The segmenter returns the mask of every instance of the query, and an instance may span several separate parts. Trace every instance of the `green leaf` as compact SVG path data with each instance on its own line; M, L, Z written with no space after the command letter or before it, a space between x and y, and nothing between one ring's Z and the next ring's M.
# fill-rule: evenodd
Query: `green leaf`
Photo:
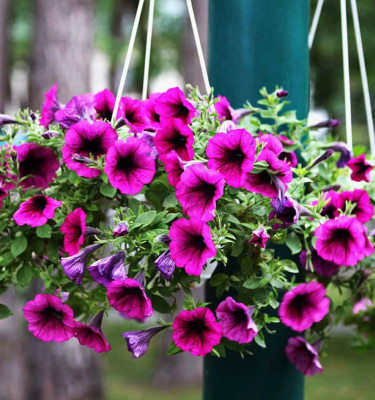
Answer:
M39 238L51 238L51 234L52 230L51 226L47 224L46 224L42 226L38 226L36 230L36 233Z
M108 183L104 183L104 181L100 186L100 193L109 198L113 198L116 195L117 189Z
M299 271L299 269L296 263L291 260L283 260L282 262L284 270L293 273L298 273Z
M254 337L255 342L261 347L266 348L266 345L264 339L259 335L261 334L259 334Z
M288 236L287 234L286 243L287 247L291 250L292 255L300 253L302 250L302 245L300 240L296 234L295 232L291 232Z
M27 248L27 240L25 236L20 236L13 241L11 245L11 252L14 257L17 257L24 252Z
M163 207L168 208L173 208L178 205L178 202L176 198L175 193L171 193L164 199L163 203Z
M213 287L218 286L227 280L227 275L223 273L219 273L212 276L209 282L211 287L212 285Z
M157 295L151 295L149 296L152 304L153 309L162 314L167 314L171 312L171 307L167 301L162 297Z
M171 342L168 349L167 354L168 355L172 355L177 354L182 352L182 350L175 345L174 342Z
M147 212L142 214L137 217L135 223L137 223L144 227L151 224L153 221L157 213L156 211L149 211Z
M10 309L5 305L4 304L0 304L0 319L4 319L12 315L12 313Z
M30 266L23 266L18 270L16 275L17 283L21 286L27 286L31 281L33 276L33 272Z
M262 287L266 285L270 280L271 276L272 275L268 274L264 277L254 277L249 279L244 282L243 287L244 287L248 289L254 289Z

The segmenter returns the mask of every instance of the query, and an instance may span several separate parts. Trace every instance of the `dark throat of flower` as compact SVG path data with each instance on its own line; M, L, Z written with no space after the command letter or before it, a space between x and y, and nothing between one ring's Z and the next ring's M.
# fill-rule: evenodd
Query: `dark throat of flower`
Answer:
M101 137L96 137L90 140L86 139L83 143L83 144L80 150L83 152L87 152L93 155L93 156L97 156L103 154L104 154L103 143L103 141Z
M60 321L62 320L64 316L62 312L55 309L56 308L51 307L47 307L43 312L44 317L49 320L51 319L55 319Z
M39 196L35 196L34 200L33 198L33 203L35 207L37 210L42 212L45 208L47 204L46 198L44 196L40 195Z

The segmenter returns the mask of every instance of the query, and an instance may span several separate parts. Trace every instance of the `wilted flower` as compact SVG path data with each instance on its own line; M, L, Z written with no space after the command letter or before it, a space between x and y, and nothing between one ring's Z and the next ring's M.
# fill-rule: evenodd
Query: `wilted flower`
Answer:
M175 270L176 265L174 261L172 260L170 250L167 250L161 254L160 255L154 262L155 266L160 273L161 277L168 280L171 278Z
M0 127L4 126L5 125L16 124L18 123L16 119L10 115L0 114Z
M345 142L336 142L329 145L329 148L335 152L337 152L341 153L340 157L336 164L337 168L343 168L347 165L349 161L353 156L352 152L351 152Z
M88 267L89 272L95 281L104 285L104 286L108 286L113 280L126 278L125 267L124 269L125 251L120 251L110 256L96 261Z
M325 128L333 128L339 126L341 122L337 119L329 119L320 122L310 127L310 128L314 129Z
M160 327L155 327L145 330L135 331L131 331L123 333L122 336L126 339L128 351L132 353L132 358L139 358L143 356L147 352L149 344L152 338L157 334L166 328L164 325Z

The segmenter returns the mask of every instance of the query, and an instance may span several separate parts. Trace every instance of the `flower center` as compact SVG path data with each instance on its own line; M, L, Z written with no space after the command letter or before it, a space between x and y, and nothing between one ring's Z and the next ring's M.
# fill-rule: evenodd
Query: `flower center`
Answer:
M130 154L129 156L123 157L120 158L117 163L117 169L118 169L126 173L129 173L134 167L134 161L132 156Z
M206 244L203 237L200 235L196 235L192 236L193 247L199 250L200 251L204 251L206 248Z
M42 167L44 163L44 160L33 156L28 156L25 160L20 162L19 167L20 178L21 177L23 177L27 175L34 175L39 174Z
M342 229L336 229L333 233L331 238L333 242L339 243L340 244L345 247L348 247L353 239L353 238L350 232L346 229Z
M190 321L188 322L187 331L188 334L195 334L199 335L203 334L206 329L206 325L205 325L203 320L197 319L198 320Z
M95 156L96 156L100 155L104 153L102 146L103 142L101 137L96 137L90 140L86 140L83 144L81 151L88 152Z
M44 315L46 319L56 319L60 321L63 319L64 315L61 311L59 311L52 307L48 307L43 311L43 315Z
M293 311L293 313L297 314L298 317L302 317L304 312L309 305L310 304L306 296L307 295L298 295L291 301L290 305Z
M41 196L36 196L33 200L34 205L37 210L39 211L43 211L45 208L47 204L46 198L44 196L40 195Z

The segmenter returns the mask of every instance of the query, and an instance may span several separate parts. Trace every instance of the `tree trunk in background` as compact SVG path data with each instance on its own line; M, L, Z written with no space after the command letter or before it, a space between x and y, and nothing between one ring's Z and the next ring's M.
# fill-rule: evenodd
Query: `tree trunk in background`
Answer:
M8 50L8 21L9 13L8 15L9 7L9 0L0 0L0 112L4 112L4 105L8 90L8 77L7 68L8 56L7 58Z
M89 90L91 62L94 32L94 0L35 0L35 10L33 56L31 68L30 91L30 108L39 108L44 98L44 94L56 81L59 85L59 100L66 103L73 95L85 93Z

